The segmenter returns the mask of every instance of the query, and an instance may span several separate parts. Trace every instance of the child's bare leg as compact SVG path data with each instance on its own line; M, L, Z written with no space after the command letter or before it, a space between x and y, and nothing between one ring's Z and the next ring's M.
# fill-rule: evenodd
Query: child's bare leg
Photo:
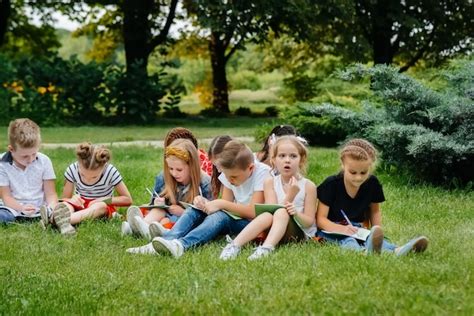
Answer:
M87 219L92 218L97 218L101 217L105 215L107 210L107 205L103 202L99 202L91 205L87 208L86 209L75 212L72 213L71 218L71 224L75 225Z
M161 209L153 209L145 216L144 221L148 224L149 224L156 221L156 222L160 222L166 215L166 211L165 211Z
M280 241L283 237L286 231L290 218L290 216L286 210L282 208L276 211L273 216L273 223L269 232L262 246L268 246L275 247Z
M254 219L243 229L233 241L235 245L240 247L252 240L256 238L259 234L267 229L272 226L273 219L273 215L267 212L265 212Z

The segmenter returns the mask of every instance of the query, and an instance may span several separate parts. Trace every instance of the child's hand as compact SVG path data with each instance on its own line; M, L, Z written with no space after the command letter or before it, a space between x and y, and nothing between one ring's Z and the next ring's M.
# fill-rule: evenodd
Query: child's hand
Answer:
M154 205L160 205L165 204L165 198L161 197L156 197L154 200Z
M296 211L293 203L289 202L288 201L285 205L285 209L286 209L289 215L295 215L296 213Z
M203 209L205 208L205 204L209 201L207 199L201 196L196 196L193 200L193 204L197 207L201 209Z
M170 205L168 212L173 215L181 216L184 210L181 206L177 205Z
M218 200L212 200L214 201L209 201L206 203L205 204L203 209L207 214L211 214L216 212L222 209L222 208L220 205L220 201Z
M79 195L75 195L70 198L70 202L76 205L78 205L82 207L84 207L84 202L85 202Z
M351 235L357 233L358 229L359 228L351 225L341 225L341 232L346 234Z
M26 205L22 205L22 212L26 214L31 214L35 213L38 209L36 206L29 204L24 204Z

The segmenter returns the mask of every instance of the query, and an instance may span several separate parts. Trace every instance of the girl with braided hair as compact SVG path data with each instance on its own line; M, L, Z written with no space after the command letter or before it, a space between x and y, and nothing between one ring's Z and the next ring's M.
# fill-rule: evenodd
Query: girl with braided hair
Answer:
M366 252L368 254L378 254L382 251L393 252L398 256L406 255L411 252L423 252L428 244L428 239L423 236L415 238L399 248L385 240L382 228L382 219L380 205L385 199L382 186L376 176L372 174L377 156L377 152L371 143L363 139L352 139L345 143L340 152L340 158L342 170L339 174L327 177L317 190L317 195L319 200L316 219L318 228L318 236L328 241L337 243L342 247ZM355 239L355 236L363 225L367 226L372 225L370 232L366 240Z

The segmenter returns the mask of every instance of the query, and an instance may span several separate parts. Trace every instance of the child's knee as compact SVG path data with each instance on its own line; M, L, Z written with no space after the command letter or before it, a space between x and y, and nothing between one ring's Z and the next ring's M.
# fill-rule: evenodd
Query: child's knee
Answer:
M279 220L287 220L289 219L289 215L285 208L281 208L276 211L275 210L274 216L273 214L274 219Z

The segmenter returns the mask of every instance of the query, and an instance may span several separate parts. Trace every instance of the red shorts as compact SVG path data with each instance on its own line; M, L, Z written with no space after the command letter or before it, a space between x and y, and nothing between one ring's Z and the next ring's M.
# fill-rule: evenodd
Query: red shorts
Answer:
M61 201L67 203L73 207L75 212L78 211L88 208L90 203L96 199L89 199L82 197L80 197L84 200L84 204L83 206L75 204L71 202L67 199ZM112 217L113 213L117 211L116 207L112 205L106 205L106 213L105 215L109 218L111 218Z

